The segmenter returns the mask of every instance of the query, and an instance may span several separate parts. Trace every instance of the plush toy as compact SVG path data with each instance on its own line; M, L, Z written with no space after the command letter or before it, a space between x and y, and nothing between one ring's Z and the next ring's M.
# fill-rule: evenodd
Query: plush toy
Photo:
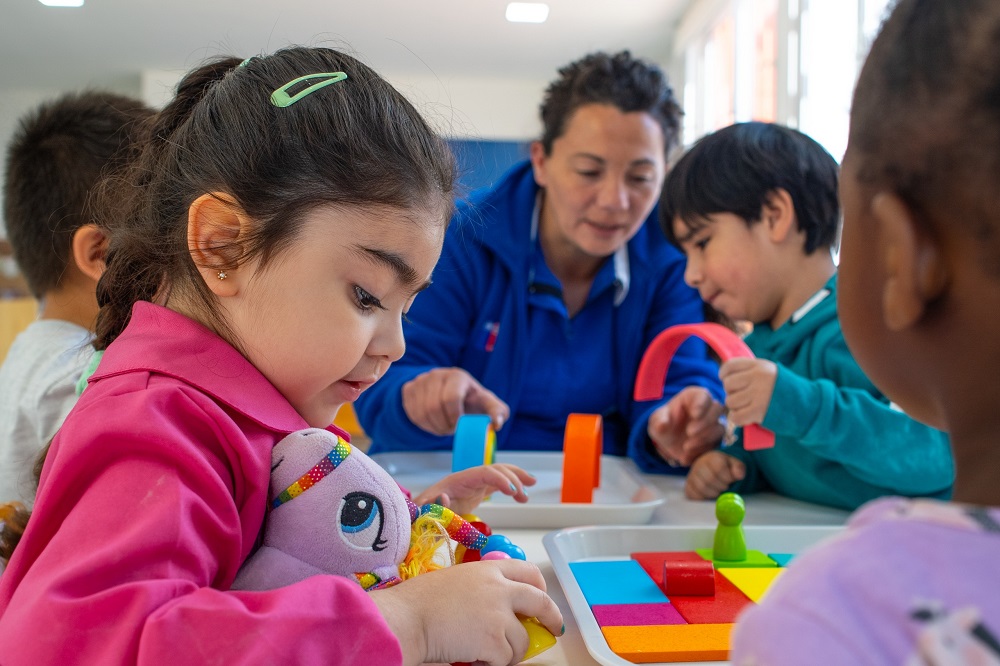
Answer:
M433 503L418 508L384 470L364 453L327 430L309 429L291 433L273 448L270 488L271 504L261 548L240 568L233 589L266 590L288 585L317 574L333 574L351 578L367 590L382 589L417 574L439 567L432 560L443 540L452 539L470 550L481 550L488 538L451 510Z

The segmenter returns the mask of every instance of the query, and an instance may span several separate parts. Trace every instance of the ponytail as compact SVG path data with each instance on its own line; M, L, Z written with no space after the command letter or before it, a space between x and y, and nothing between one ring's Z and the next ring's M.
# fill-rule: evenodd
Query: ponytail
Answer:
M158 260L163 250L161 244L173 231L128 223L133 220L156 220L155 208L160 205L147 191L152 175L167 169L176 149L170 140L189 120L195 108L215 85L240 64L240 60L230 57L212 61L189 73L178 85L175 97L153 120L150 126L147 144L137 160L122 177L105 180L100 195L102 200L99 208L108 221L106 225L111 229L111 239L106 257L106 268L97 286L97 299L101 309L97 318L94 348L102 351L123 331L129 322L133 305L139 301L153 301L165 285L168 266ZM116 220L127 221L119 225Z

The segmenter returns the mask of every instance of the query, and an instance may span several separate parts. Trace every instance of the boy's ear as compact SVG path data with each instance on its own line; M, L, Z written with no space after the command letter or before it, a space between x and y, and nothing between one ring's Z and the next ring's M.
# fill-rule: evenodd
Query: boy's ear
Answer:
M106 233L97 224L84 224L74 232L71 243L72 259L81 272L94 282L98 281L105 268L106 255L108 240Z
M541 141L533 141L530 145L529 155L533 170L534 180L539 187L545 187L547 182L546 167L546 162L548 155L546 154L544 146Z
M767 224L770 238L774 243L780 243L786 240L790 233L794 233L798 229L794 205L790 194L782 188L776 188L768 194L761 212L761 220Z
M239 260L242 253L242 242L249 225L249 218L231 195L216 192L201 195L190 205L188 213L188 247L194 262L210 290L219 297L235 295L243 283L249 278L240 271Z
M948 283L948 274L940 248L934 238L920 226L907 205L896 194L881 192L873 197L871 205L872 214L879 228L879 256L885 278L882 288L882 306L885 325L892 331L901 331L914 325L922 318L929 303L941 295Z

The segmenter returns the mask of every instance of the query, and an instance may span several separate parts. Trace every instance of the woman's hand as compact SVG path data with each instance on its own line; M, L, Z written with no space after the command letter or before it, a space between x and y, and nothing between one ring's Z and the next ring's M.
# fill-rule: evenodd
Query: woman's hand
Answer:
M563 617L555 604L545 592L545 583L541 573L535 565L520 560L508 559L456 565L414 577L388 589L370 592L370 596L399 640L403 653L403 664L407 666L430 662L481 662L494 666L511 666L520 662L529 647L528 635L516 614L536 618L556 637L563 633Z
M497 491L510 496L519 502L528 502L528 496L523 487L535 485L536 479L526 471L514 465L499 463L474 467L450 474L420 493L414 500L418 506L429 503L436 503L449 508L459 515L470 513L489 495Z
M410 421L425 431L438 435L454 435L459 417L467 413L488 414L495 430L500 430L511 414L507 404L483 386L465 370L453 367L449 368L436 368L417 376L402 386L403 408Z
M683 389L649 416L647 432L659 455L673 465L689 465L703 453L716 447L726 432L721 420L724 410L723 405L717 402L706 389L698 386L690 386Z
M735 457L726 454L721 451L713 450L702 455L694 462L687 476L685 487L685 494L688 499L697 500L708 500L715 499L729 488L731 484L744 478L746 470L744 463Z

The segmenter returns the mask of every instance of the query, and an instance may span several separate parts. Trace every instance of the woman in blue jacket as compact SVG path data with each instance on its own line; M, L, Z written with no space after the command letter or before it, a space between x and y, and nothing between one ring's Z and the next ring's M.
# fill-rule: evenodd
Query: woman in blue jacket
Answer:
M660 68L624 53L593 53L563 68L547 90L541 108L543 136L531 145L530 160L514 166L496 185L458 204L431 287L416 299L404 325L407 351L355 404L360 423L373 440L371 451L448 449L460 414L489 413L497 430L499 450L561 450L566 417L572 412L601 414L604 418L604 453L632 456L645 471L664 471L676 464L659 453L680 442L687 450L711 447L721 439L720 408L699 391L683 391L688 386L702 386L721 398L716 367L698 341L687 342L673 358L662 402L637 404L631 398L639 360L652 338L670 325L702 321L703 303L683 281L685 258L665 240L653 210L665 176L667 154L677 144L680 110Z

